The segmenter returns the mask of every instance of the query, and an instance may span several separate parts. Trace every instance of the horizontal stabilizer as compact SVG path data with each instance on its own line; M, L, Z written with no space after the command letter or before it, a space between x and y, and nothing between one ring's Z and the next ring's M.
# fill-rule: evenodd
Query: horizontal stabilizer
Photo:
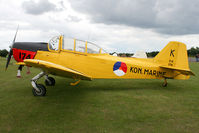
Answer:
M175 70L181 73L182 74L186 75L190 75L195 76L195 75L192 71L185 69L181 69L173 67L165 66L160 66L160 68L169 69Z

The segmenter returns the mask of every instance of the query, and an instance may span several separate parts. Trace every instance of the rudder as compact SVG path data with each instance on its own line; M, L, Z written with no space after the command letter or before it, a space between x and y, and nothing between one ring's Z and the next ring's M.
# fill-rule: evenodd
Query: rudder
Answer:
M189 66L187 52L186 46L185 44L180 42L172 41L167 44L165 48L164 48L159 52L157 56L155 56L154 61L158 63L158 65L159 63L161 68L171 69L179 71L181 74L186 75L195 75L190 71Z

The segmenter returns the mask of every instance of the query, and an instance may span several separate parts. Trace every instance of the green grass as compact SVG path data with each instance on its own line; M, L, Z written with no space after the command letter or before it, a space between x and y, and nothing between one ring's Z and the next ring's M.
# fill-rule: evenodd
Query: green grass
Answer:
M75 86L71 86L68 84L74 80L59 77L55 77L56 81L56 86L52 87L47 87L47 97L34 97L32 94L32 88L29 80L40 71L31 67L31 75L26 75L26 67L23 71L23 78L20 79L16 78L17 65L11 64L5 73L5 59L0 58L0 133L12 132L13 133L33 133L37 132L46 133L61 133L65 132L70 133L130 133L134 132L137 133L187 133L185 132L195 133L199 131L199 89L198 85L199 80L198 76L192 77L188 80L168 80L168 87L166 88L161 87L163 80L95 80L91 82L87 81L81 81L79 85ZM193 72L197 75L199 75L199 63L191 63L190 66ZM43 78L38 82L43 83Z

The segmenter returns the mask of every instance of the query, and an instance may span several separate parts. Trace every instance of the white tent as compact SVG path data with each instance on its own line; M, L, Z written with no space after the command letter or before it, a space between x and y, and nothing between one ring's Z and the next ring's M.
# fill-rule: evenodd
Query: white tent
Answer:
M131 57L140 58L147 58L146 52L142 51L138 51Z

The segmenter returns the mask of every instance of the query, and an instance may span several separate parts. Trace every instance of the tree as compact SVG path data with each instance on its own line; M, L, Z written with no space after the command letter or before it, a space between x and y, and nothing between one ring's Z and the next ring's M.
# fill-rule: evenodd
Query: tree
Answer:
M194 48L193 46L191 49L187 50L188 52L188 56L197 56L195 55L199 54L199 47Z
M154 57L160 52L158 51L153 51L151 52L147 52L147 57Z
M5 49L1 50L0 51L0 56L2 57L6 57L8 55L8 51Z

